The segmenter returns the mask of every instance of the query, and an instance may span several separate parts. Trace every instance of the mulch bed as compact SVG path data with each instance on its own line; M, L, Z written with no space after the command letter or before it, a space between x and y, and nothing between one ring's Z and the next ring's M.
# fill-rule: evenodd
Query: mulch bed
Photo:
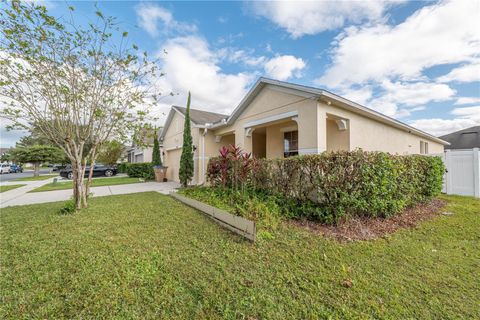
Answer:
M428 203L424 203L408 209L398 215L386 219L382 218L353 218L347 221L342 222L335 226L321 224L313 221L302 220L292 221L291 223L297 226L312 232L322 234L328 238L333 238L341 241L364 240L369 240L381 237L393 233L399 229L415 227L419 223L423 221L428 220L440 214L447 202L439 199L434 199Z

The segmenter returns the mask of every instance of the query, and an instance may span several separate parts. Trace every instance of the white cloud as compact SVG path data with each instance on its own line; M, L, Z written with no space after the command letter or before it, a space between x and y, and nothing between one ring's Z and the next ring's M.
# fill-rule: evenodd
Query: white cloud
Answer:
M443 135L460 130L470 127L480 125L480 106L473 106L475 107L454 108L451 113L457 118L451 119L442 119L438 118L430 119L421 119L413 121L410 124L413 126L430 133L439 136Z
M236 64L241 63L249 67L262 67L268 59L264 56L256 56L254 49L238 49L231 47L225 47L215 50L215 55L218 59L223 60L227 62Z
M376 87L378 93L375 94L372 86L368 85L358 88L347 88L340 91L342 96L392 117L404 117L409 116L412 112L424 109L424 105L433 102L447 101L452 99L456 92L446 84L442 84L429 82L393 82L386 80Z
M480 103L480 97L459 97L454 104L457 105L462 105L471 104Z
M164 47L168 53L167 55L158 54L162 59L162 71L166 73L165 77L161 80L161 92L174 92L179 94L172 97L168 97L163 100L162 112L167 111L170 104L186 105L186 92L190 91L192 95L192 108L197 108L208 111L227 114L233 110L247 92L255 77L254 73L224 73L219 65L223 57L210 49L208 43L202 38L195 36L186 36L168 40Z
M476 15L480 3L476 1L441 2L421 8L399 25L390 25L383 22L348 27L333 41L332 63L321 77L315 80L317 84L335 89L342 93L351 94L350 98L376 110L394 117L405 117L415 111L424 109L426 104L433 102L440 102L454 99L456 92L446 83L438 83L438 79L430 79L423 73L427 68L449 64L463 64L440 79L448 83L452 80L467 81L473 79L480 49L480 21ZM371 90L372 96L368 96Z
M343 90L341 95L345 98L362 105L366 105L373 95L373 91L371 87L367 86L365 86L361 88L351 89L351 88Z
M385 80L382 84L382 86L387 93L381 97L386 100L408 106L415 106L431 102L435 102L449 100L454 96L456 92L446 84L442 84L423 82L405 83L397 82L393 83L387 80Z
M271 59L265 63L264 68L267 75L274 78L278 80L287 80L293 76L297 77L300 75L300 71L305 68L306 65L302 58L297 58L291 55L285 55L281 56L278 56Z
M370 81L382 81L386 78L396 78L412 80L423 78L422 71L432 66L473 61L480 51L480 20L478 16L479 1L451 1L424 7L416 12L402 23L394 26L384 24L370 25L359 27L349 27L339 36L334 44L332 64L323 75L315 82L331 87L338 87L364 83Z
M464 117L473 118L479 120L480 120L480 106L474 106L472 107L454 108L451 113L454 115Z
M196 25L176 21L170 11L158 5L154 4L141 3L135 8L139 25L149 33L150 35L155 36L161 33L176 32L181 33L188 32L186 33L194 32L197 30ZM159 22L163 23L159 26Z
M474 62L476 63L467 64L453 69L447 74L436 79L440 82L449 82L453 81L458 82L469 82L480 81L480 62Z
M254 15L265 17L285 30L295 39L304 35L313 35L328 30L333 30L341 27L347 23L357 23L374 20L381 18L386 8L396 1L258 1L250 3L250 8Z

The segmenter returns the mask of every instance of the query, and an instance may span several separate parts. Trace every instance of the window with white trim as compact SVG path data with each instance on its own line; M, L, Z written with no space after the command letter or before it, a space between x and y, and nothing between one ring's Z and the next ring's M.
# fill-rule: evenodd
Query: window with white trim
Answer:
M427 154L429 153L428 146L428 142L422 141L420 141L420 154Z

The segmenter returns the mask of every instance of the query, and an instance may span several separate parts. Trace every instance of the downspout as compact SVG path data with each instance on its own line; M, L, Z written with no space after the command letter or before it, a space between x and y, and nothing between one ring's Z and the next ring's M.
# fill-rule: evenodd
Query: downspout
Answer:
M206 174L205 169L206 171L205 164L205 135L207 134L208 130L208 125L210 124L207 124L207 125L204 129L202 136L201 156L202 166L202 183L205 184L205 176Z

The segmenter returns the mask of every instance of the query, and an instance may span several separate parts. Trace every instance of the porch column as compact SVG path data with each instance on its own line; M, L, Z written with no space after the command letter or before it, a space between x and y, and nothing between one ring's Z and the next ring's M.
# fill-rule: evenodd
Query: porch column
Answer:
M236 130L235 131L235 145L240 147L244 152L252 152L252 135L247 136L249 128L240 128Z
M325 151L327 147L326 130L326 111L318 105L313 105L309 108L303 108L299 110L298 117L294 118L298 126L298 138L299 154L319 154Z
M317 154L319 154L327 150L327 115L325 109L319 104L321 103L317 103L317 124L316 128L317 142Z

